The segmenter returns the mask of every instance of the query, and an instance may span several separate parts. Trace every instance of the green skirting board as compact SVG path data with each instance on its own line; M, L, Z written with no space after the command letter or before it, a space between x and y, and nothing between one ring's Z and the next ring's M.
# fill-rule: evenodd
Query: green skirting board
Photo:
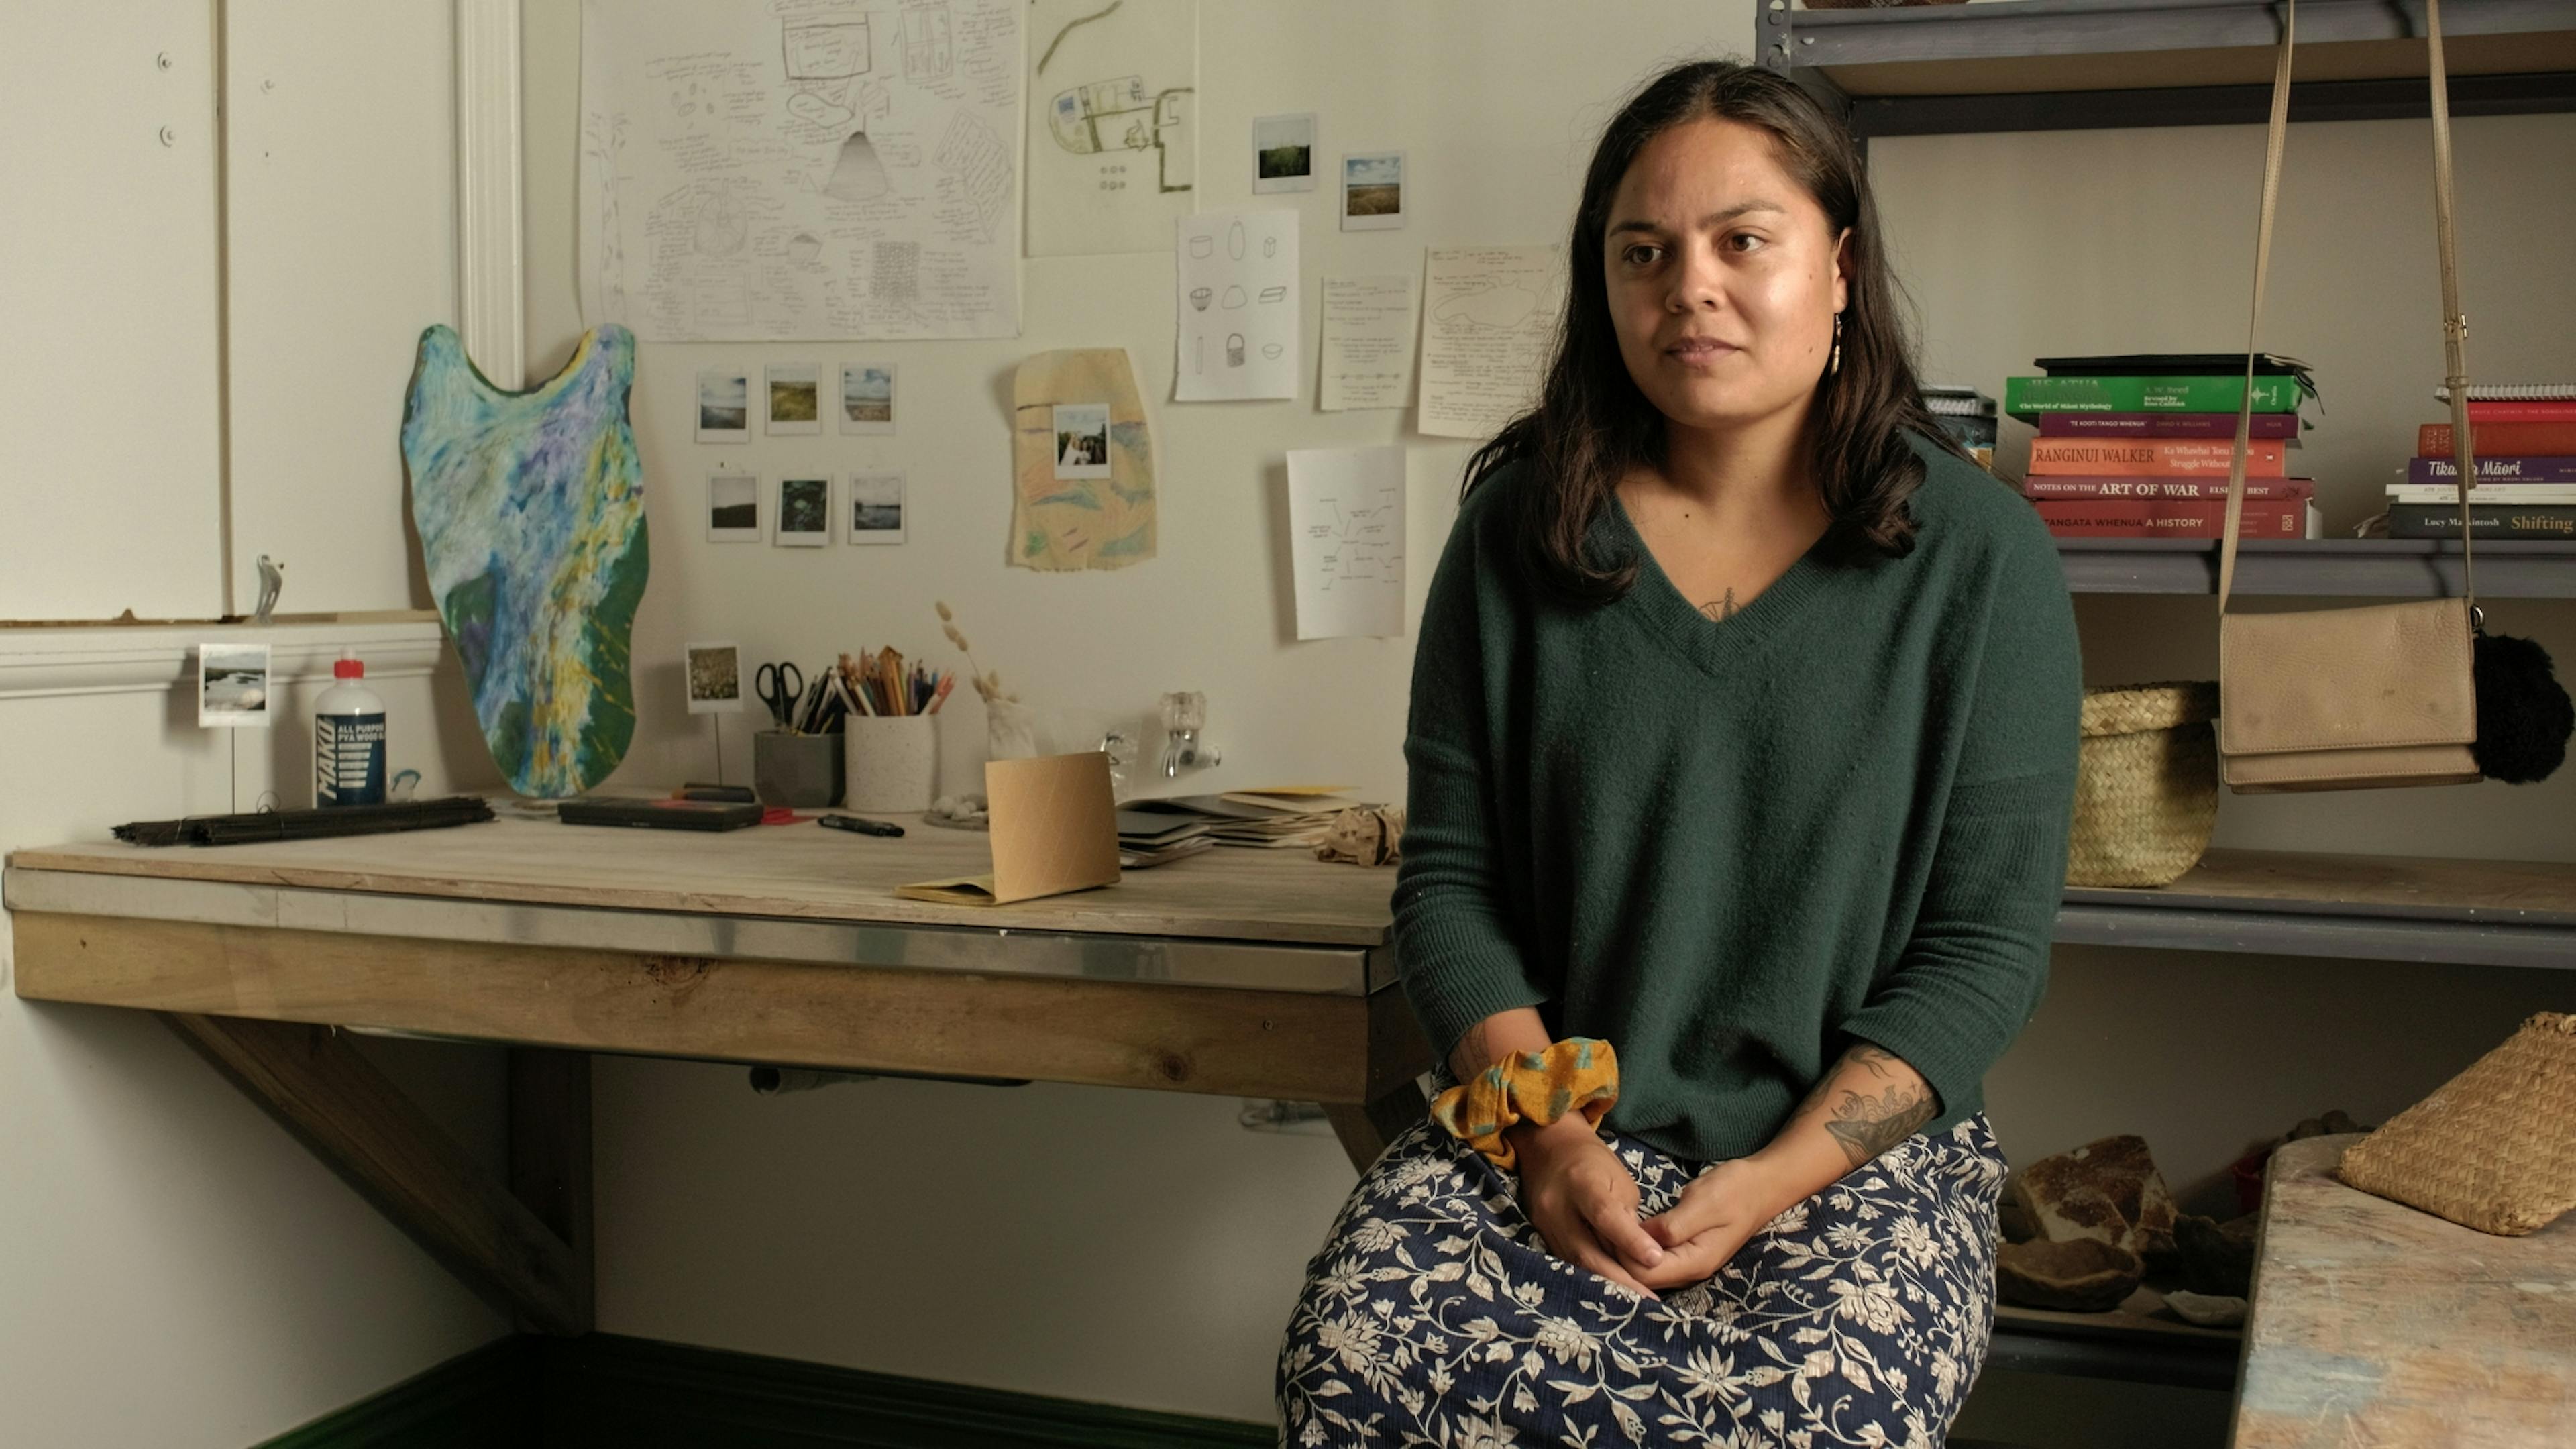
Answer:
M572 1449L977 1449L1245 1449L1277 1443L1273 1426L1138 1410L594 1333L572 1341L525 1335L501 1339L255 1449Z

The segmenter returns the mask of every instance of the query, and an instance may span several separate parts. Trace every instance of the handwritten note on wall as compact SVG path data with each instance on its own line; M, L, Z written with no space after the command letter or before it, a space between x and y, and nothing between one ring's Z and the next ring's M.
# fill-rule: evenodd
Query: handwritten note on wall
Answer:
M1405 575L1405 450L1392 446L1350 449L1289 450L1287 456L1298 638L1389 637L1403 634Z
M1561 283L1555 246L1436 248L1427 251L1422 326L1421 401L1417 429L1425 435L1488 438L1533 401L1544 369L1560 303Z
M1319 408L1325 411L1404 408L1412 402L1415 341L1415 279L1408 275L1394 275L1323 279Z

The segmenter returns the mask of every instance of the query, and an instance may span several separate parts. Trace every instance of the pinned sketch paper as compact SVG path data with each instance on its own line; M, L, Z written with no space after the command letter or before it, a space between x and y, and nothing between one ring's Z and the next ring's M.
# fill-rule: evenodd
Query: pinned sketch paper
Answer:
M1027 6L1028 176L1027 252L1033 256L1159 251L1174 219L1194 211L1197 156L1197 4L1195 0L1033 0Z
M1426 255L1418 431L1429 436L1488 438L1535 400L1558 314L1561 283L1555 246L1431 249Z
M581 305L588 324L623 323L644 341L763 341L1017 336L1021 0L946 0L875 9L729 0L663 6L584 0L579 203Z
M1030 357L1018 369L1014 384L1014 502L1007 563L1042 571L1122 567L1155 556L1157 504L1151 438L1129 358L1122 348L1049 351ZM1095 456L1099 445L1105 445L1105 462Z
M1396 274L1323 280L1319 407L1324 411L1404 408L1412 402L1416 326L1414 277Z
M1294 399L1302 363L1299 342L1298 212L1291 210L1204 213L1182 219L1177 227L1176 400Z
M994 868L990 874L900 885L893 892L902 898L971 906L995 905L1117 884L1121 877L1115 811L1107 756L1099 750L1075 754L991 761L986 766L990 842Z
M1404 632L1405 452L1399 446L1349 449L1289 450L1287 462L1298 639L1398 636Z

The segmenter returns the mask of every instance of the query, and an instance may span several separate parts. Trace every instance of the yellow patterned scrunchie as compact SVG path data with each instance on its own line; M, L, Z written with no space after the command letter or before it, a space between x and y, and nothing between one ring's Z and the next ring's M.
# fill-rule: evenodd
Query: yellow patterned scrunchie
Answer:
M1617 1058L1610 1042L1573 1036L1555 1042L1541 1052L1509 1053L1469 1082L1443 1091L1430 1106L1433 1119L1505 1171L1516 1168L1516 1151L1504 1135L1505 1130L1523 1120L1542 1127L1553 1123L1571 1110L1579 1110L1596 1126L1618 1098Z

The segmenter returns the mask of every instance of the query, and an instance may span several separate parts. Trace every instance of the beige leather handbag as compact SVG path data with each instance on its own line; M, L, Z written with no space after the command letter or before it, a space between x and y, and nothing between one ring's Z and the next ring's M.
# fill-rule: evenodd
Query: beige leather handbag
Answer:
M2472 663L2476 614L2470 560L2468 485L2476 474L2466 406L2465 317L2460 314L2451 207L2451 161L2438 0L2427 0L2436 202L2447 371L2462 520L2463 596L2353 609L2244 615L2227 613L2238 544L2250 415L2254 328L2258 329L2286 124L2296 1L2288 0L2276 65L2260 216L2247 380L2233 452L2218 585L2221 621L2219 745L2224 782L2238 794L2475 782L2481 774L2470 748L2478 737Z

